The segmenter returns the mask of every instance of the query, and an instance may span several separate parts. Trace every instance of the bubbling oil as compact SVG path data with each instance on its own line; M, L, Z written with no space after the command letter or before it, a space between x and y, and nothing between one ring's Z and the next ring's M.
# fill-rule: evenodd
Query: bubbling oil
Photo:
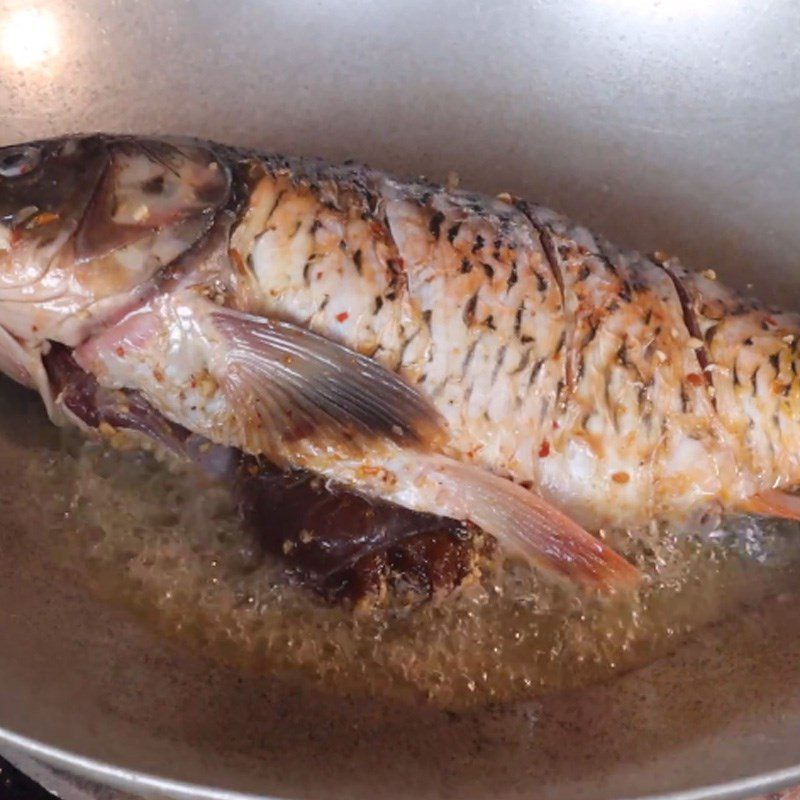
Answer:
M648 576L644 586L634 595L603 597L550 581L521 564L499 563L449 597L411 608L399 605L357 611L327 605L289 575L281 563L264 555L237 521L231 495L225 487L205 484L192 472L141 453L122 453L69 436L63 456L52 460L46 479L70 487L65 534L58 545L62 556L79 569L88 586L107 600L123 603L164 632L245 670L268 671L319 682L333 690L425 699L449 708L528 698L546 691L596 682L655 659L675 648L690 631L740 612L746 606L789 588L796 579L800 542L794 526L740 518L707 534L676 533L655 525L644 531L606 533L609 543L633 561Z

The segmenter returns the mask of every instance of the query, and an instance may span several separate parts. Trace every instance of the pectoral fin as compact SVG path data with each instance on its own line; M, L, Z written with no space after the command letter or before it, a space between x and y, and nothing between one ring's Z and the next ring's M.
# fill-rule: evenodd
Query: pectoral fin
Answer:
M443 423L435 409L404 379L368 358L297 325L220 308L211 314L213 326L226 342L223 386L242 416L246 441L269 451L287 442L307 438L322 446L341 448L380 438L411 446L427 448L440 438Z

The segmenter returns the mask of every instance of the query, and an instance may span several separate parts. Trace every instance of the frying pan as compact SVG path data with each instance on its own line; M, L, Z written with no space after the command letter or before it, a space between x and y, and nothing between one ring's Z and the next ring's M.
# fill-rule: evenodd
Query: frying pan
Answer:
M0 139L3 143L80 130L189 134L280 151L364 160L385 169L442 179L452 169L469 188L517 193L565 211L627 246L676 252L691 266L714 266L730 284L755 284L761 297L800 307L800 280L795 272L800 239L800 9L793 0L523 0L502 3L344 0L139 2L0 2ZM338 697L268 676L245 675L155 634L130 614L93 598L67 567L57 564L28 536L46 480L21 482L19 465L37 449L54 445L25 392L1 385L2 414L0 568L0 750L38 758L148 797L425 798L512 798L731 797L755 794L800 780L800 603L790 593L698 633L667 658L601 685L554 694L511 710L486 709L458 715L376 699Z

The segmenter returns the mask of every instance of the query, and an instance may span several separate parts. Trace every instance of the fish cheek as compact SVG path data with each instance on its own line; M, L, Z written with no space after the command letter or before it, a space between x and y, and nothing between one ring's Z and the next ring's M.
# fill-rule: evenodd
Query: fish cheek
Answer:
M88 294L94 297L105 297L121 293L133 287L138 283L123 266L113 253L100 258L75 264L74 277L79 286Z
M225 166L207 148L174 146L168 143L124 139L113 148L110 162L86 212L74 240L74 256L76 264L94 264L82 277L90 284L97 282L117 286L119 272L115 267L122 266L133 285L148 279L159 269L174 261L197 244L209 230L230 195L230 175ZM116 261L108 257L118 253ZM110 277L101 274L110 271Z

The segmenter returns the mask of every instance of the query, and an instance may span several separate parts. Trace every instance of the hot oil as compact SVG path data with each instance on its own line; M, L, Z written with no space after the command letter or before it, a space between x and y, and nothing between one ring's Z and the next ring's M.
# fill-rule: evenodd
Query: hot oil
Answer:
M124 603L165 632L243 668L313 678L334 689L390 696L423 696L447 708L530 697L543 691L592 683L652 660L673 649L687 633L709 623L741 612L745 607L791 588L800 558L800 538L793 527L741 519L707 535L675 534L657 527L636 533L609 532L608 540L641 567L649 579L636 596L602 597L551 583L520 564L497 565L450 597L416 607L392 605L357 611L328 606L260 550L238 524L228 490L204 483L194 474L139 453L122 453L70 436L64 455L51 460L45 478L55 486L70 486L65 531L58 546L62 557L79 567L86 583L106 600Z

